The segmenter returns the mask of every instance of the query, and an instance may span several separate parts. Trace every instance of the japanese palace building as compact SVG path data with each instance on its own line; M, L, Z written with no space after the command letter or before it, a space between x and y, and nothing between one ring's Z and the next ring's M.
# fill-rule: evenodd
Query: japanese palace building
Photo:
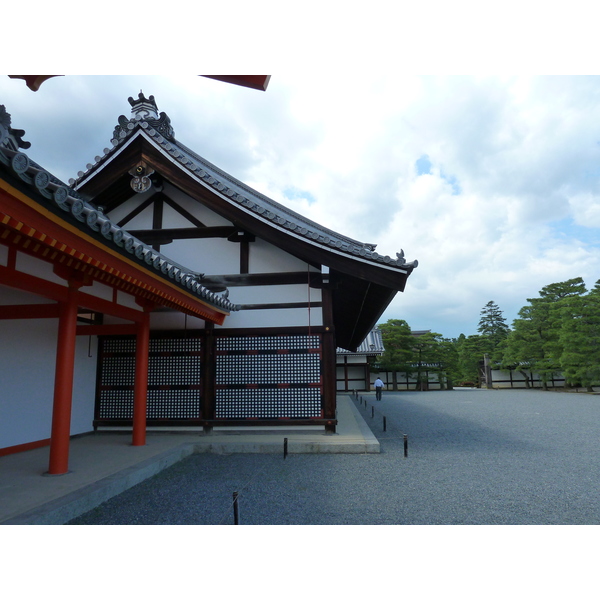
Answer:
M0 455L50 443L50 474L67 473L69 437L108 427L131 427L134 445L143 445L148 427L194 425L207 431L220 425L318 425L333 433L336 425L336 348L356 352L418 263L405 261L402 252L394 257L378 255L373 244L360 242L320 226L254 190L180 143L168 116L158 110L154 97L129 98L130 116L119 116L110 147L66 185L28 157L24 130L13 129L8 107L0 107L0 375Z

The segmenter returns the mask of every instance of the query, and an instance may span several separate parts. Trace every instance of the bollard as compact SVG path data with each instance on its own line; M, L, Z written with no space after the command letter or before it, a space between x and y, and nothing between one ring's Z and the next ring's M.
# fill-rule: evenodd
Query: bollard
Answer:
M372 412L371 410L372 414L371 416L373 419L374 415L374 407L372 407Z
M284 460L287 456L288 452L288 438L284 438Z
M237 492L233 492L233 499L234 519L234 523L235 525L239 525L239 513L238 496L238 492L236 491Z
M404 457L407 457L408 453L408 438L407 434L404 434Z
M383 431L386 432L386 418L384 415L383 420Z

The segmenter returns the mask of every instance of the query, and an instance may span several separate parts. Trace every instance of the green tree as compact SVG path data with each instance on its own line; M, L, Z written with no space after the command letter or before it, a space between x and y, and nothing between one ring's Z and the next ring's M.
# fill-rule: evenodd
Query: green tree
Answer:
M409 367L411 363L413 354L413 338L410 327L406 321L397 319L390 319L386 323L378 325L381 332L385 350L380 360L380 365L383 370L394 371L403 370Z
M593 390L592 386L600 383L600 281L597 281L594 288L586 295L568 297L562 301L561 312L561 327L559 335L559 342L562 350L560 358L560 363L567 383L571 385L582 385L587 387L589 392Z
M462 334L457 340L458 368L460 375L460 379L462 383L479 384L480 376L479 369L485 355L490 349L490 340L484 336L480 335L470 335L467 337Z
M422 390L426 389L428 380L427 377L427 372L434 372L440 374L441 370L440 359L441 361L440 344L442 338L441 334L428 332L413 338L413 362L416 366L417 376L417 380L416 389Z
M582 278L574 278L564 282L554 283L544 287L539 293L539 298L528 299L529 304L521 308L513 324L513 330L507 338L505 350L502 359L503 366L515 368L525 375L528 383L526 370L530 369L538 373L545 389L550 378L561 370L561 358L563 351L563 340L560 335L566 308L574 306L572 299L585 294L586 288Z
M480 319L478 327L478 332L488 344L487 353L491 355L499 344L508 337L510 330L503 315L503 313L495 302L489 301L480 312Z

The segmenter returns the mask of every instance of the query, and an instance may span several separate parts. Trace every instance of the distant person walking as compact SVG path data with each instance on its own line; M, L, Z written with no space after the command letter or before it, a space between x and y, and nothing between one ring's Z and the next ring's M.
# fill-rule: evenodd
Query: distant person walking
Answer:
M382 399L382 392L384 384L384 382L378 377L375 381L374 385L375 387L376 396L376 400L379 401Z

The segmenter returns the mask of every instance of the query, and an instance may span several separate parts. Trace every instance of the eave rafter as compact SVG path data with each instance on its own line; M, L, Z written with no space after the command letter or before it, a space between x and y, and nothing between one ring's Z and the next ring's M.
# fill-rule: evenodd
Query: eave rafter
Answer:
M60 231L60 226L48 223L37 227L27 224L36 221L30 207L23 205L19 211L19 219L12 216L6 208L11 200L14 215L19 201L4 190L0 189L0 243L41 259L85 275L91 279L132 295L141 300L169 308L219 324L223 324L226 314L187 296L185 292L169 288L168 284L160 281L150 273L144 273L138 266L130 265L120 257L112 256L103 249L96 247L87 240L79 239L75 232ZM45 221L38 219L41 224Z

